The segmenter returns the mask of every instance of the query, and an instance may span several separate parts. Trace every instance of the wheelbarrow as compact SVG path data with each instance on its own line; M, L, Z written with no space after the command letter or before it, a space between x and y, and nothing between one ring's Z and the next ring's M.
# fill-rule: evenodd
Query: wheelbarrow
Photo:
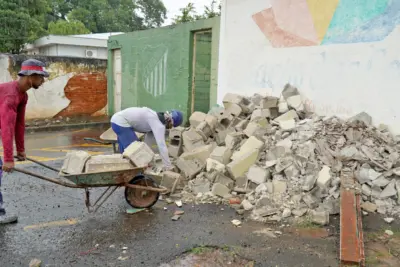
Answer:
M70 188L84 189L85 193L85 204L89 213L95 213L119 187L125 187L124 196L129 205L135 208L149 208L156 204L159 198L159 195L168 192L167 188L159 186L153 179L144 175L145 167L138 167L131 169L115 171L91 173L73 174L62 174L59 170L30 158L26 159L30 161L55 172L59 173L59 178L49 178L33 172L18 168L14 168L15 171L43 180ZM90 188L97 188L100 187L108 187L92 205L90 199Z

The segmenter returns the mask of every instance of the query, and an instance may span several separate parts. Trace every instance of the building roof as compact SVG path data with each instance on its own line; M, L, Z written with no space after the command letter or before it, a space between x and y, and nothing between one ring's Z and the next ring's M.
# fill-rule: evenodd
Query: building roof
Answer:
M66 36L58 35L49 35L38 39L31 44L27 44L25 48L26 50L30 50L41 47L53 45L58 44L69 45L80 46L103 47L107 47L107 41L109 37L114 35L123 34L122 32L117 32L113 33L102 33L94 34L72 35L64 35Z

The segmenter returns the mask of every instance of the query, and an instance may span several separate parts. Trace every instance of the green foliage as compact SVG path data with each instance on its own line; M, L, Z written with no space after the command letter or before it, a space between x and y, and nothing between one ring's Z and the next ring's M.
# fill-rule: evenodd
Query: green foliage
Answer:
M201 19L206 19L218 16L220 16L221 10L221 6L220 2L218 5L217 0L212 0L209 6L204 6L205 9L203 14L198 15L193 3L189 3L186 7L180 9L181 14L176 16L173 20L174 25L175 24L182 23L195 21Z
M0 52L19 53L24 44L32 41L47 34L43 26L45 19L45 15L42 11L48 12L49 8L46 0L0 0Z
M157 27L162 25L166 17L166 8L161 0L0 0L0 52L19 53L24 44L28 43L48 34L61 34L63 35L72 34L114 32L127 32Z
M69 21L61 20L61 19L55 22L50 22L48 25L48 30L49 34L58 35L69 35L82 34L86 34L90 33L90 32L81 21L71 20L73 21Z

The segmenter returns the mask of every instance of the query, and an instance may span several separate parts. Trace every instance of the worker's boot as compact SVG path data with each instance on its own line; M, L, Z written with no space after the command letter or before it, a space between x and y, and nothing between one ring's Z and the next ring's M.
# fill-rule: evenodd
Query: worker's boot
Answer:
M4 215L0 215L0 225L4 224L8 224L15 223L18 221L18 216L12 215L2 214Z

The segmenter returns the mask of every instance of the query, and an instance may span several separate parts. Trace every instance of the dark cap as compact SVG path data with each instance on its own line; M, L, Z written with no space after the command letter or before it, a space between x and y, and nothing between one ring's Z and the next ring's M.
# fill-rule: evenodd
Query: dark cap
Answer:
M21 70L18 74L20 76L29 76L34 74L41 75L45 77L49 77L49 73L43 68L46 66L45 63L35 59L28 59L22 63Z

